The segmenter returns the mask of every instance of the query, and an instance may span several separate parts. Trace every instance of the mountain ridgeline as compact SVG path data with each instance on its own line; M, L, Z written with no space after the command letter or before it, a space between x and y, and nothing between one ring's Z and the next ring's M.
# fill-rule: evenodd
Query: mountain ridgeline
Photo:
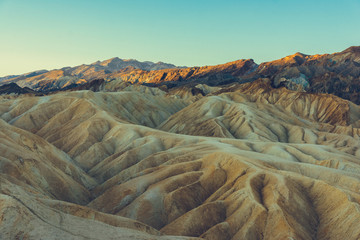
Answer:
M89 65L82 65L75 67L66 67L58 70L46 71L38 71L18 76L10 76L0 79L0 84L16 83L21 87L27 87L40 92L47 92L64 89L68 89L88 83L96 79L103 79L107 82L114 81L120 81L151 86L165 85L167 88L171 88L189 84L205 84L211 86L227 85L234 82L239 83L251 82L260 79L270 79L272 87L285 87L290 90L313 93L329 93L351 101L360 105L360 47L351 47L343 51L334 54L312 55L307 55L300 53L296 53L278 60L257 64L251 59L241 60L213 66L193 67L176 67L175 65L163 63L141 62L134 60L125 60L114 58L100 62L99 61Z

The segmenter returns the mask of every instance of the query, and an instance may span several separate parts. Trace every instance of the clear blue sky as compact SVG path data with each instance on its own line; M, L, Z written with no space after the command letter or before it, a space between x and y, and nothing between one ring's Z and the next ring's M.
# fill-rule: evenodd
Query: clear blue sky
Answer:
M23 73L40 69L52 69L89 63L114 57L167 62L179 65L193 66L198 65L212 65L245 58L252 58L258 63L277 59L299 51L307 54L339 52L352 45L360 45L360 0L295 1L289 0L255 0L251 1L231 0L124 0L64 0L60 1L44 0L0 0L0 76Z

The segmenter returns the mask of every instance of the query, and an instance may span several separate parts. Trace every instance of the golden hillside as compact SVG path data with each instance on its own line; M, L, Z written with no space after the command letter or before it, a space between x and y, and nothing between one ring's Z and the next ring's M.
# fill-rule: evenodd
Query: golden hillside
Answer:
M116 92L73 91L38 97L27 95L14 96L4 95L0 97L0 239L240 239L360 239L360 106L332 95L293 92L284 88L271 89L269 80L260 80L253 83L228 85L224 87L195 86L204 94L198 94L191 89L184 87L165 92L160 89L141 86L127 86Z

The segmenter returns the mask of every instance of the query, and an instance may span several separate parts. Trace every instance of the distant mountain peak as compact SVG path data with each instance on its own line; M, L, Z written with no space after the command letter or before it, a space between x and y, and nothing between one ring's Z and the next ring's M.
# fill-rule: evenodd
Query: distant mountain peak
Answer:
M106 66L110 64L122 62L123 60L117 57L113 57L115 58L112 58L102 61L95 65L97 65Z
M291 56L296 57L305 57L309 55L299 52L297 52Z
M309 55L308 55L298 52L295 53L287 56L280 59L269 62L267 63L270 64L276 65L293 64L300 64L304 62L305 60Z
M356 53L360 53L360 46L353 46L351 47L350 47L344 50L342 53L348 53L346 52Z

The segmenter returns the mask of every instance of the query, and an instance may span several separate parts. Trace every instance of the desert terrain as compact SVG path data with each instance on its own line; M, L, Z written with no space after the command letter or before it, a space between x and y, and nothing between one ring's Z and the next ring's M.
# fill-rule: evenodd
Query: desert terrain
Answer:
M32 87L31 83L38 84L30 91L0 95L0 239L241 239L360 239L360 108L356 91L345 87L359 81L359 48L351 48L335 55L307 56L299 54L276 61L258 65L249 60L242 60L215 67L184 68L158 63L145 69L126 66L114 73L113 80L106 79L104 66L99 74L94 73L95 66L110 65L99 62L87 69L95 78L83 78L86 85L75 84L73 88L38 94L32 92L57 81L57 77L50 80L48 71L43 86L38 74L36 81L23 77L11 82L18 83L20 87ZM329 84L334 77L345 83L343 89ZM80 80L74 75L70 83L60 83L64 88ZM93 81L100 73L102 81ZM171 86L161 82L179 83ZM353 65L345 64L348 58ZM142 79L150 79L146 85Z

